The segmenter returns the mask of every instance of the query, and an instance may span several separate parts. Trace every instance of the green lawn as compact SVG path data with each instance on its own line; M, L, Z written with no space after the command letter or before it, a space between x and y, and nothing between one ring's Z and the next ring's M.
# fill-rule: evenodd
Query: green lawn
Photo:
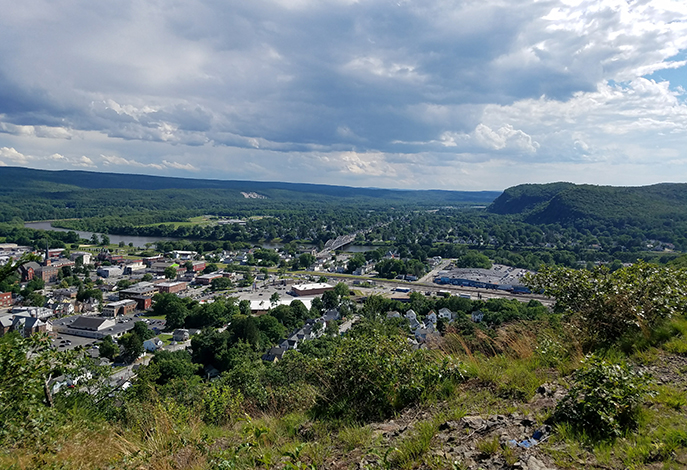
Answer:
M169 345L172 341L173 335L171 334L159 334L158 337L164 344L165 346Z

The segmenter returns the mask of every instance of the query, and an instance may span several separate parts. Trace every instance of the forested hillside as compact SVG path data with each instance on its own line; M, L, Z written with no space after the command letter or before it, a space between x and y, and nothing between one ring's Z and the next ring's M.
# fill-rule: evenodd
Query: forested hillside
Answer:
M574 226L578 229L635 228L655 231L658 239L662 238L661 232L674 233L683 231L687 222L687 184L662 184L640 187L620 187L585 185L576 185L568 183L554 183L541 185L522 185L507 189L489 206L488 211L498 214L518 215L524 222L535 224L560 224L564 226Z
M402 207L432 207L446 205L487 205L498 196L498 192L424 191L395 190L276 182L225 181L77 171L50 171L0 166L0 222L14 219L33 220L127 215L147 211L177 211L177 216L184 217L206 213L239 215L259 210L265 213L325 205L355 205L361 208L373 209L392 205ZM256 193L258 198L245 198L244 193ZM163 221L164 216L150 222Z

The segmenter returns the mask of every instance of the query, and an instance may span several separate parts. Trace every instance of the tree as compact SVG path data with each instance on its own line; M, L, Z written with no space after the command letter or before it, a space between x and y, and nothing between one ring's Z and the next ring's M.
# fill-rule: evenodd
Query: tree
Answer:
M219 290L225 290L231 288L233 284L231 280L229 278L221 277L222 278L217 278L212 280L211 283L211 289L216 291Z
M335 291L331 290L332 291L327 291L323 293L322 298L322 302L325 309L328 310L337 308L339 304L339 299Z
M348 287L345 283L341 282L335 286L334 291L337 296L339 300L339 302L343 300L344 298L349 296L349 292L350 292Z
M299 256L298 260L298 264L301 268L306 269L313 265L316 261L316 257L309 253L304 253Z
M152 274L148 273L147 273L143 275L142 280L148 282L152 280L153 278Z
M130 363L134 361L144 352L143 341L136 333L128 333L120 336L119 343L123 349L121 355L123 360Z
M29 306L42 307L44 306L46 301L45 297L37 292L35 291L30 293L28 297L26 298L24 303Z
M189 313L188 309L182 300L174 294L160 293L153 296L153 313L156 315L165 315L167 327L172 329L176 328L180 328L184 326L185 320Z
M157 367L159 374L156 382L160 384L165 384L174 379L190 379L202 369L201 365L192 363L190 354L187 350L169 351L160 350L155 352L154 356L150 362L151 366Z
M9 333L0 337L0 394L0 420L2 427L0 434L0 444L13 444L35 438L51 430L49 424L55 416L55 406L51 384L52 379L60 375L75 375L77 362L73 351L55 351L50 346L50 341L47 335L33 335L29 338L23 338L15 333Z
M138 321L134 323L134 327L132 330L132 332L140 337L142 341L155 337L155 333L149 329L147 323L142 321Z
M249 315L251 314L251 310L250 301L245 299L239 302L239 310L242 315Z
M207 274L218 271L218 267L217 264L213 263L208 263L203 271L206 275Z
M115 344L111 336L107 335L103 340L99 346L99 355L108 359L113 360L119 353L119 348L117 344Z
M352 273L360 268L366 264L365 256L361 253L357 253L351 257L348 262L346 269L348 273Z
M193 271L193 262L189 260L184 263L184 267L186 268L187 272L189 272Z
M276 292L274 292L270 297L270 303L272 307L276 306L279 302L280 301L280 297L278 293Z
M165 278L170 279L176 279L177 275L177 270L174 266L170 266L165 268L164 273Z
M101 234L101 245L106 246L110 244L110 240L109 236L105 234Z
M652 329L674 316L687 310L687 271L639 262L631 266L619 269L614 272L603 266L597 267L593 271L579 270L557 266L544 266L539 273L525 277L525 284L535 292L539 291L556 299L556 309L564 314L579 330L583 335L583 339L591 346L610 344L625 334L631 332L650 333Z

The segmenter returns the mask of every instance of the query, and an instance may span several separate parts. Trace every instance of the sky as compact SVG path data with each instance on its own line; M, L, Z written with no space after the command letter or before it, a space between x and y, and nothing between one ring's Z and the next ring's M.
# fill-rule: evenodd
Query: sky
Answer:
M685 0L189 0L120 0L112 3L81 0L0 0L0 166L86 170L200 178L303 182L366 187L466 190L501 190L517 184L560 181L615 185L643 185L661 182L684 182L687 177L687 7Z

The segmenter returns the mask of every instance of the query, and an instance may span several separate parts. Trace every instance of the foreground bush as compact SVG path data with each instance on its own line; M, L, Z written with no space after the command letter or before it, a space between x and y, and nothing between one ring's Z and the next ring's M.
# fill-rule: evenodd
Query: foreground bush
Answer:
M622 436L625 432L636 427L640 406L646 397L651 394L649 387L651 379L648 375L635 371L625 363L615 364L592 355L584 359L582 367L573 374L573 384L567 396L558 404L554 418L560 422L568 422L578 431L597 438L613 438Z
M346 339L333 355L320 361L316 379L319 384L319 394L315 408L315 414L330 418L341 418L359 421L368 421L387 418L400 409L420 402L436 393L443 382L462 379L462 374L457 364L451 363L447 357L440 358L437 354L424 350L413 350L406 340L399 336L391 337L374 334L374 335Z

